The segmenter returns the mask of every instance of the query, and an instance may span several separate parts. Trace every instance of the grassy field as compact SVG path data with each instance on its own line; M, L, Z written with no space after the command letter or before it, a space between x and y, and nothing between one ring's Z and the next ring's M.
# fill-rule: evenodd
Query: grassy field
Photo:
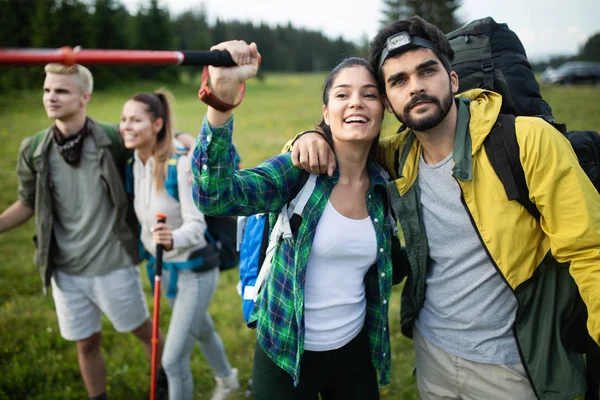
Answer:
M0 399L81 399L86 397L77 366L75 345L60 338L52 298L41 295L41 281L32 260L33 220L25 225L9 233L0 235L0 372ZM297 75L267 75L263 82L249 82L244 103L236 112L234 141L242 157L242 166L251 167L279 151L283 143L299 131L310 127L319 121L322 74ZM49 125L41 105L41 90L0 96L0 210L6 209L16 198L17 182L15 167L20 140ZM233 399L251 398L248 380L251 376L252 360L255 332L246 328L241 315L241 301L235 289L237 269L221 273L219 287L211 306L212 314L233 366L238 368L243 389ZM109 394L112 399L147 399L150 366L139 344L132 336L115 333L108 321L104 320L104 336L103 349L107 362ZM600 87L542 87L544 96L553 107L557 121L568 123L570 129L587 129L600 130L600 110L597 104ZM411 375L414 360L411 343L399 333L399 286L394 291L390 319L393 352L392 383L381 390L383 399L417 399L415 380ZM166 88L176 96L173 105L176 128L196 134L206 109L196 96L199 82L195 81ZM136 91L153 90L160 87L150 83L128 84L108 91L95 93L89 107L89 115L101 121L114 122L118 120L123 102ZM214 384L211 372L197 347L192 360L197 399L208 399ZM387 114L384 132L390 135L397 126L394 116ZM161 326L166 329L169 317L168 305L161 308ZM151 300L148 282L143 278L149 304Z

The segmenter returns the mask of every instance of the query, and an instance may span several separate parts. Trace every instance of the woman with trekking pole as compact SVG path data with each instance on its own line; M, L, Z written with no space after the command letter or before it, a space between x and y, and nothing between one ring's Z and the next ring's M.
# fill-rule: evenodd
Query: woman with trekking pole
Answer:
M213 244L209 244L205 238L206 224L204 216L195 206L193 202L185 152L177 149L180 145L174 139L170 108L166 93L158 91L153 93L139 93L133 96L124 104L121 116L120 129L126 148L135 150L125 169L127 191L134 196L134 209L140 224L140 235L151 283L154 279L157 257L157 245L164 250L162 257L162 287L172 308L172 314L162 356L162 367L168 379L168 395L171 400L191 400L194 396L193 379L190 367L190 359L195 342L199 343L201 350L215 375L216 385L210 400L222 400L238 389L237 370L230 367L224 347L207 310L218 283L219 271L218 254ZM155 220L156 213L168 214L169 222ZM156 379L161 380L160 369ZM155 322L159 311L155 310Z
M392 285L392 233L387 213L386 176L372 157L379 136L384 110L381 93L376 76L364 58L348 58L331 71L324 84L321 129L334 145L338 167L332 177L311 175L315 186L306 201L301 223L291 237L277 242L265 284L259 292L250 320L256 322L257 334L253 371L254 400L290 400L321 399L370 400L379 399L378 383L385 386L390 380L390 343L388 329L388 310ZM241 100L245 81L256 75L260 57L255 43L249 45L242 41L229 41L213 47L230 53L238 66L229 68L208 67L211 83L210 94L200 97L209 105L193 155L194 197L197 206L206 213L221 215L250 215L258 213L285 213L286 204L292 197L303 172L293 166L289 152L270 159L255 168L236 170L234 159L232 110ZM279 219L272 231L278 232Z

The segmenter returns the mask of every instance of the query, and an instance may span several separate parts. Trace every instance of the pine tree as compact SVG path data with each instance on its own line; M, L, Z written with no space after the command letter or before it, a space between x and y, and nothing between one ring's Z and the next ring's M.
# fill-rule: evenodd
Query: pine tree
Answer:
M197 11L190 9L177 16L172 23L173 31L175 38L176 48L184 50L208 50L213 43L212 42L210 27L208 25L206 12L202 9Z
M586 42L580 52L578 58L582 60L591 61L595 61L600 62L600 32L591 36Z
M124 6L120 4L118 0L95 0L92 4L92 8L93 12L90 17L92 29L90 34L89 43L90 48L107 49L127 49L132 47L132 35L129 30L131 25L132 19ZM93 74L96 88L105 88L118 82L121 82L133 77L134 73L132 68L127 66L91 66L89 67Z
M460 0L383 0L384 5L383 14L383 18L380 25L384 26L401 19L417 15L423 18L437 27L444 32L447 33L457 28L460 24L455 15L456 10L460 7Z
M174 50L174 37L172 33L171 19L168 10L162 9L159 5L157 0L150 0L148 8L140 8L136 17L136 33L135 48L142 50ZM143 66L137 68L139 78L152 79L167 81L177 81L179 72L175 66Z

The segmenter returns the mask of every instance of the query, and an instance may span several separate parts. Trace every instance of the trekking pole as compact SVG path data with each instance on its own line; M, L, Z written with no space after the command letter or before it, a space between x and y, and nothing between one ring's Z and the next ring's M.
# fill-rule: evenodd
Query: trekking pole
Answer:
M151 368L151 377L150 400L154 400L156 395L156 384L157 372L158 356L157 352L159 339L158 335L159 329L159 313L160 303L161 285L162 265L163 245L157 243L156 248L155 277L154 282L154 298L153 321L153 326L151 343L152 345ZM167 214L156 213L157 223L165 223L167 218Z
M0 48L0 65L31 65L53 63L60 63L66 65L80 64L89 65L170 65L193 66L210 65L220 67L236 66L228 50L196 50L190 51L146 50L121 50L99 49L86 49L66 47L56 49Z

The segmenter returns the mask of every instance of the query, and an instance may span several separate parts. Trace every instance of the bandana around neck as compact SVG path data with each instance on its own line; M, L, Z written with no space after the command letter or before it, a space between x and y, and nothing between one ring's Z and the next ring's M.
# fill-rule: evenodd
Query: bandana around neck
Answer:
M66 138L54 124L53 129L53 134L56 147L59 153L68 164L74 167L78 166L81 159L83 148L84 139L88 136L88 121L87 119L82 129L74 135Z

